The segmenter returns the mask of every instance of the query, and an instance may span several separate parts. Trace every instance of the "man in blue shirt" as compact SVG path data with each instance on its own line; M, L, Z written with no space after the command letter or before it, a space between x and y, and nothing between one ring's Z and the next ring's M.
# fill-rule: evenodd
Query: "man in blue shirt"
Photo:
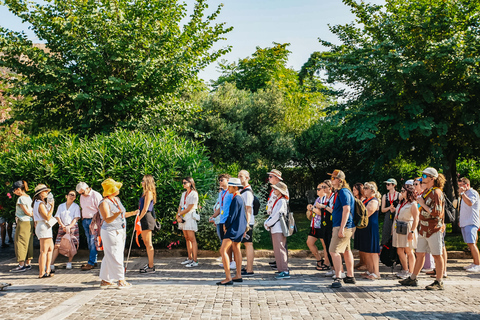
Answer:
M335 279L331 286L333 288L338 288L342 287L342 259L341 254L343 254L347 270L347 274L343 281L346 283L356 283L354 276L354 259L350 247L351 238L355 230L353 219L355 204L355 199L346 181L344 172L340 170L335 170L331 175L332 185L335 190L332 215L333 230L331 243L329 249L333 262L335 271Z

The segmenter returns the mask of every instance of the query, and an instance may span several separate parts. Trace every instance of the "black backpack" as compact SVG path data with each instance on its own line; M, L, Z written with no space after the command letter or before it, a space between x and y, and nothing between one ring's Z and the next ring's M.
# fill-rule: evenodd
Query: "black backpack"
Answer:
M455 223L456 211L456 210L452 203L447 197L444 193L444 200L445 198L444 205L444 222L447 223Z
M392 238L390 238L390 240L382 247L380 255L380 260L385 266L394 268L393 267L399 262L398 252L397 254L397 248L393 247L392 242Z
M253 212L254 216L258 215L258 214L260 210L260 202L258 198L256 197L251 188L247 188L240 191L241 195L242 194L247 191L251 191L254 198L253 203Z

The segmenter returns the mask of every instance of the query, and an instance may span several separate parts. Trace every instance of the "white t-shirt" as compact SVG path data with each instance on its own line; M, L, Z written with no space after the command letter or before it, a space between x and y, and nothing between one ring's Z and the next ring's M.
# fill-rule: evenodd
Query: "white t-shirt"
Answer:
M254 226L255 220L253 209L253 205L254 199L253 191L250 185L248 185L241 194L245 204L245 207L249 207L251 208L251 212L249 224ZM252 191L247 191L247 189L251 190Z
M185 199L186 193L186 191L182 193L182 194L180 202L180 206L182 209L183 210L192 204L194 205L193 210L197 209L198 201L198 194L196 191L192 190Z
M40 215L39 210L39 205L44 201L36 200L35 199L33 210L33 215L34 221L44 221L45 219Z
M480 227L480 221L479 208L480 210L479 193L475 190L471 188L469 190L465 191L465 195L471 200L473 206L469 206L462 200L460 206L460 216L459 221L460 227L464 227L470 225L475 225L477 228Z
M75 218L81 218L81 214L79 205L75 203L72 203L68 209L67 208L66 203L63 203L58 206L57 211L54 217L56 218L60 218L60 219L64 225L68 226Z

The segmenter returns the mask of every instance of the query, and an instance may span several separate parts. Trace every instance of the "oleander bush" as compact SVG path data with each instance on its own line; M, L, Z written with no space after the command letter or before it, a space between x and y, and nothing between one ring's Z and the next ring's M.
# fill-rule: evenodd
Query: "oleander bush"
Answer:
M85 181L94 189L102 193L101 181L110 177L123 183L120 196L128 212L137 209L139 199L142 193L141 181L144 174L153 174L157 185L157 203L155 207L157 218L162 224L162 230L154 235L156 246L161 248L170 243L182 241L182 236L173 223L183 189L182 178L186 176L193 176L199 192L200 206L205 202L207 191L213 189L216 181L216 173L208 157L208 152L202 144L180 137L169 130L156 133L132 132L120 130L108 135L97 135L91 138L84 138L71 134L52 132L29 138L11 145L0 154L0 215L13 219L16 196L9 195L11 186L14 181L23 179L28 182L30 189L29 193L32 197L34 186L42 182L50 187L55 197L56 206L65 201L66 192L75 188L78 182ZM133 226L133 218L129 218L127 230L130 236Z

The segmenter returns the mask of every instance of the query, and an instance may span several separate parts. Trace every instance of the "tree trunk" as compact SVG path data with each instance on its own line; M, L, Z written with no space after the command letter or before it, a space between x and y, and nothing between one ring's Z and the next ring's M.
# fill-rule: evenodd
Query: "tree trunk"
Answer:
M446 179L446 183L444 188L444 192L450 201L459 197L458 196L457 174L456 165L456 159L457 155L455 151L447 154L446 164L444 166L444 174ZM455 210L455 223L452 223L452 233L460 233L460 229L458 225L459 215L458 210Z

